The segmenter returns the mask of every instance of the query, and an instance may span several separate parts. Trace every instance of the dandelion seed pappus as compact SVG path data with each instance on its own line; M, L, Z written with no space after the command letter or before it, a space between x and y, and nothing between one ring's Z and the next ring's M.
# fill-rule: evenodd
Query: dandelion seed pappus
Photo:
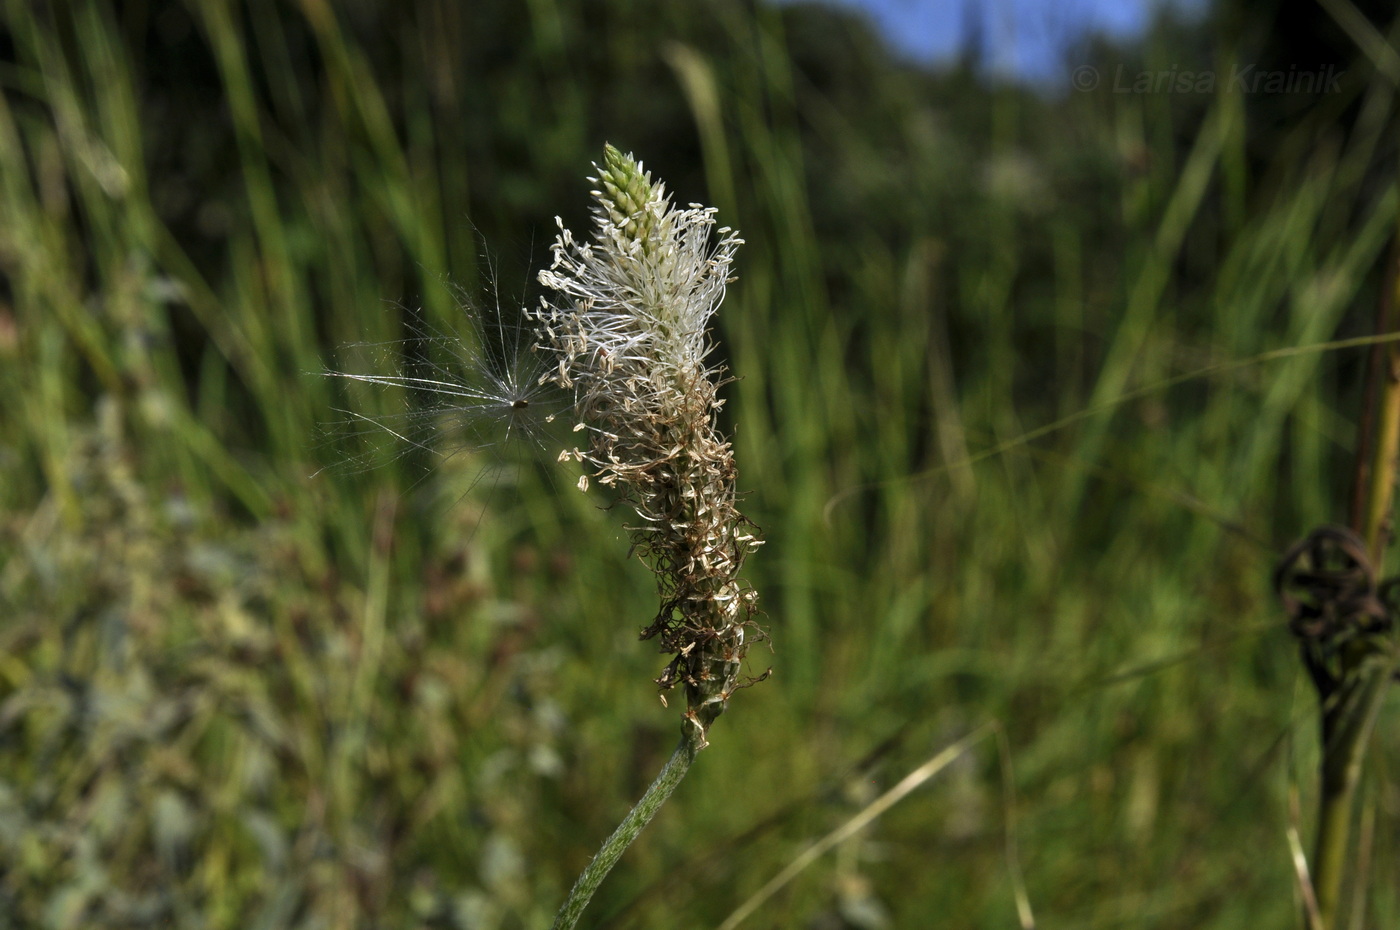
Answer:
M343 345L334 360L321 374L344 383L343 405L335 409L342 419L324 425L326 456L335 460L320 470L352 475L387 468L399 468L406 480L405 490L414 490L432 477L443 495L458 501L475 495L488 505L503 488L517 484L522 470L532 463L554 458L550 448L555 416L570 405L570 397L542 378L545 361L533 350L535 335L524 309L504 309L499 301L483 306L459 296L460 324L453 332L433 324L422 311L401 307L403 338Z

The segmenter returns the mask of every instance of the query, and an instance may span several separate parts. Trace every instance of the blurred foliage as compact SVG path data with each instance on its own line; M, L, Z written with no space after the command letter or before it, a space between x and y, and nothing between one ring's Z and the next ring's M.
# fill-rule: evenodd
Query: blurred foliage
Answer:
M989 743L813 868L748 922L749 927L1009 926L1016 914L1003 830L1013 817L1030 901L1044 925L1221 928L1289 925L1297 893L1286 841L1296 791L1307 811L1316 756L1310 695L1266 582L1274 557L1299 532L1344 513L1360 352L1312 353L1227 367L1267 351L1366 332L1397 210L1395 87L1340 40L1318 59L1348 61L1339 94L1115 94L1113 74L1289 60L1233 5L1197 24L1163 19L1141 45L1083 49L1104 80L1094 93L1008 86L983 78L974 57L940 74L893 62L860 20L824 7L713 3L272 3L40 4L6 0L0 34L0 927L543 927L577 871L666 757L678 720L653 699L659 658L634 640L653 610L650 575L629 562L619 523L545 463L507 481L477 480L490 455L408 455L366 473L340 467L354 451L321 428L340 409L378 419L415 400L319 378L341 346L463 331L459 289L508 305L524 300L558 216L577 229L589 207L583 174L606 140L636 152L682 201L712 202L748 240L719 326L746 508L769 539L750 567L773 634L776 678L737 697L689 779L605 885L587 919L608 927L713 926L799 852L903 774L987 718L1006 726L1016 802ZM1362 817L1371 818L1369 925L1395 925L1400 739L1382 726Z

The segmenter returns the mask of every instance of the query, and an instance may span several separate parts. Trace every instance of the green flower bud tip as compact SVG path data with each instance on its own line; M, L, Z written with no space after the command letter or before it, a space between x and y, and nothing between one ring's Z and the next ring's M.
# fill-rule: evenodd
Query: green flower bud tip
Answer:
M653 184L650 173L630 154L625 154L610 144L605 144L603 163L596 179L601 187L594 194L604 215L630 240L640 242L644 252L650 253L665 230L658 227L658 219L665 214L666 199L664 184Z

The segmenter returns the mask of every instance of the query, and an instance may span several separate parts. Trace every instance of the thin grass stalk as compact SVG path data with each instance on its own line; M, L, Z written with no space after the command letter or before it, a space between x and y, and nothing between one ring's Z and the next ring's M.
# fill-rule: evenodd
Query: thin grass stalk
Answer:
M1396 477L1397 455L1400 451L1400 346L1393 342L1377 342L1370 353L1367 388L1362 419L1364 429L1362 446L1358 449L1356 486L1365 493L1358 493L1353 513L1353 528L1364 538L1373 565L1379 567L1383 557ZM1400 320L1396 320L1397 289L1400 285L1400 238L1392 249L1376 323L1376 335L1381 336L1400 331Z
M777 892L828 851L856 834L968 751L976 743L993 731L1001 733L1001 724L991 720L941 751L914 770L839 827L808 847L775 876L731 913L719 926L717 930L734 930ZM1018 909L1023 915L1029 912L1029 905L1021 906L1023 894L1016 867L1013 867L1013 882L1017 885ZM1008 774L1004 767L1003 776Z

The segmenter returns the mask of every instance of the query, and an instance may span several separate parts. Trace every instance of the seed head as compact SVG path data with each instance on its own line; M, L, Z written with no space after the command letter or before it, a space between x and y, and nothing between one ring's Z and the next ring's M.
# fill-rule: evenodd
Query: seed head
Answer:
M574 392L580 430L587 430L589 446L567 454L590 467L595 478L629 503L643 522L630 529L634 545L657 574L661 609L641 636L655 637L674 658L657 680L664 692L680 684L687 694L686 720L698 728L699 743L737 686L757 596L737 579L745 557L759 545L754 526L736 509L733 449L718 427L720 369L706 363L713 347L707 326L724 297L734 253L742 242L729 228L718 229L719 243L710 243L715 210L695 204L676 210L664 188L633 157L607 145L597 178L592 240L580 243L561 222L551 265L538 279L557 295L537 310L541 349L557 362L545 377Z

